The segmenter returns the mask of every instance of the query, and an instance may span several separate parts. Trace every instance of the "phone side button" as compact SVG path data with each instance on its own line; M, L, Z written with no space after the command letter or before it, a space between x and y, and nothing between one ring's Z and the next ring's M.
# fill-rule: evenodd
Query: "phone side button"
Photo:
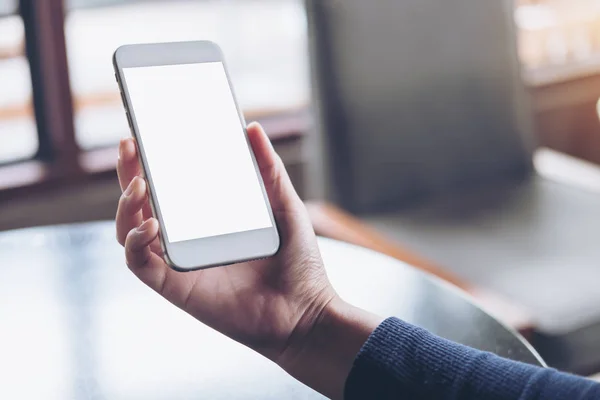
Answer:
M133 126L130 115L126 110L126 115L128 124L130 129L133 130Z

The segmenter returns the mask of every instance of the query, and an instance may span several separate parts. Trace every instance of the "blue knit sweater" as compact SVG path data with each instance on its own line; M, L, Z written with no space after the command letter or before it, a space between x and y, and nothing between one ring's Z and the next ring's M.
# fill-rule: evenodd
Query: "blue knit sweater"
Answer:
M399 399L403 400L422 399L463 400L566 400L600 399L600 384L586 379L501 358L493 354L477 350L448 341L395 318L389 318L374 331L357 356L345 387L345 398L349 400L356 399Z

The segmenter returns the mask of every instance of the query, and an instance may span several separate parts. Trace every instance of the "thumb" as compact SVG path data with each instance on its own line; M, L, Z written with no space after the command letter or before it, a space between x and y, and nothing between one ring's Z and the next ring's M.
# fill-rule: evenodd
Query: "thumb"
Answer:
M274 149L270 141L261 125L257 123L251 123L247 128L247 133L270 201L273 211L277 213L294 211L298 211L298 207L303 207L303 204L296 192L281 159Z

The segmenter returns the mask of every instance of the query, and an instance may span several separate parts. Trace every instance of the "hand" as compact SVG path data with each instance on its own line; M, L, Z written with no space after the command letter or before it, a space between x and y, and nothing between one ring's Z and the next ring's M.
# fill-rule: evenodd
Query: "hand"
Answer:
M342 349L343 357L333 357L332 368L339 379L328 379L315 368L312 358L326 355L321 333L339 343L347 341L335 339L334 331L344 331L347 337L352 330L339 323L350 309L338 298L327 277L312 226L303 203L296 193L281 160L275 152L262 128L257 124L250 124L247 131L268 195L281 238L281 247L277 255L267 259L188 273L180 273L170 269L163 259L158 240L159 224L152 216L148 202L146 184L137 160L135 141L127 138L120 143L118 167L119 181L124 192L119 201L116 222L118 241L124 246L128 266L139 279L174 304L204 323L275 361L294 376L326 394L339 397L354 356L376 325L370 324L360 332L353 344ZM326 349L335 348L335 344L325 344Z
M118 167L119 179L124 192L120 199L117 215L117 236L120 243L125 246L127 265L142 281L174 304L206 324L276 361L296 337L308 330L326 305L335 295L326 275L312 227L303 204L297 195L282 164L261 127L255 124L248 127L248 133L269 197L280 233L282 246L278 254L272 258L235 265L187 273L178 273L169 268L163 259L158 241L159 225L149 211L145 180L140 177L141 172L133 139L121 141Z

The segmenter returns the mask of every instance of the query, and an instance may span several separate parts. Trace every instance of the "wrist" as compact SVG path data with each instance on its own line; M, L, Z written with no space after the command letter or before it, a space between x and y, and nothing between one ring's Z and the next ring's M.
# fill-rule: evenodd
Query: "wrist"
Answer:
M331 398L342 398L345 382L357 354L370 335L384 319L344 302L339 296L334 295L315 313L305 321L305 325L291 339L289 345L277 360L279 365L292 376L325 395Z

